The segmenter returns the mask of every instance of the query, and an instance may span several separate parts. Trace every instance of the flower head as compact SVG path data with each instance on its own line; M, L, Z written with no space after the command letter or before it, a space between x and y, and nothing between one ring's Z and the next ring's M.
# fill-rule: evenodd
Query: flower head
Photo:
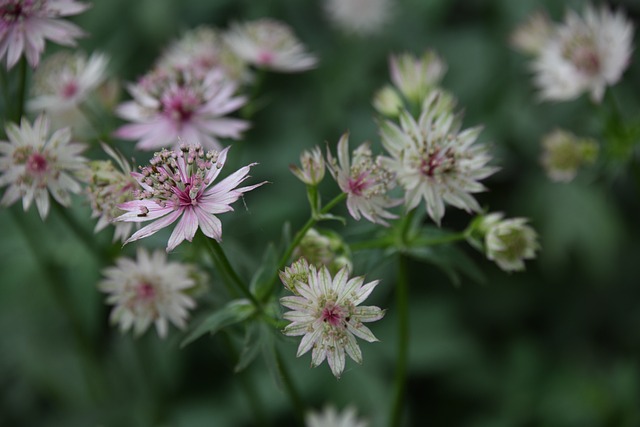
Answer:
M339 141L337 149L338 153L338 159L333 158L329 150L327 156L330 172L343 192L347 194L347 207L351 216L358 221L362 216L371 222L383 225L388 225L385 219L397 218L397 215L390 213L386 209L398 205L402 201L391 199L387 194L395 185L393 175L383 164L381 157L374 159L368 143L361 144L353 153L352 159L350 159L348 144L348 134L344 134Z
M440 91L434 91L424 103L422 114L417 122L408 112L403 111L400 116L400 127L389 120L381 124L382 144L391 157L385 157L383 164L396 175L396 180L405 189L405 205L412 210L424 199L429 216L439 224L445 212L445 203L469 211L479 211L480 207L472 194L486 190L479 181L493 174L497 169L486 164L491 160L485 146L475 143L481 129L477 127L460 131L460 120L451 112L452 100Z
M351 407L346 408L341 414L332 406L328 406L321 412L309 412L305 418L305 427L367 427L369 423L358 419L356 409Z
M525 269L524 260L535 258L536 252L539 248L537 240L537 234L534 229L527 224L528 220L524 218L503 219L503 213L494 213L484 217L479 227L485 234L484 240L487 259L494 261L502 269L508 272L515 271L521 271Z
M373 101L374 108L381 114L389 118L396 118L403 107L403 102L398 93L393 87L387 85L378 90L375 95Z
M351 271L352 265L349 248L339 234L329 230L325 230L319 231L314 228L310 228L303 237L293 253L294 257L301 257L306 262L317 267L326 266L331 273L335 273L346 266Z
M316 146L310 151L304 151L301 155L300 159L301 167L294 165L290 165L291 172L299 179L307 185L317 185L323 180L325 173L325 163L320 148Z
M511 36L510 41L513 47L524 53L534 55L541 53L544 47L553 35L553 26L547 15L543 12L538 12L533 14L522 24L518 26Z
M307 70L315 67L317 63L316 57L306 52L304 47L295 36L290 27L281 22L270 19L261 19L240 24L236 22L225 35L226 41L235 54L247 62L259 68L283 72L298 72Z
M19 127L12 123L7 124L6 131L9 141L0 141L0 173L0 187L9 185L0 202L4 207L13 204L17 199L22 198L24 210L28 210L34 199L42 220L47 217L49 209L49 192L62 206L68 206L71 202L69 193L80 193L81 185L71 176L86 167L86 160L79 154L85 149L84 145L72 142L69 128L58 130L50 135L50 123L46 116L40 115L32 125L24 117Z
M80 28L71 23L57 18L79 14L89 8L88 4L78 2L74 0L0 0L0 59L6 59L7 69L11 68L16 64L23 52L29 64L35 68L38 64L45 47L45 40L49 39L61 45L76 46L76 39L85 34Z
M133 123L122 126L116 132L117 137L138 141L136 148L143 150L154 150L175 144L180 139L188 141L199 141L207 149L221 149L219 138L239 139L242 133L250 125L245 121L224 116L245 105L246 97L234 96L237 85L226 78L223 72L217 69L208 73L202 79L192 70L157 68L127 88L134 99L122 104L116 110L117 115Z
M163 150L155 154L150 162L150 166L140 167L141 172L132 174L143 189L136 192L136 199L117 206L127 212L115 219L119 221L136 222L154 221L133 234L125 243L147 237L170 225L180 218L168 241L167 251L171 251L184 240L192 241L198 228L208 237L221 241L222 225L216 215L234 210L230 205L247 192L264 184L264 182L254 185L237 188L240 183L247 179L251 165L243 167L216 184L212 185L225 163L229 146L221 151L206 151L199 145L183 145L177 150Z
M586 163L593 163L596 158L598 150L598 146L596 142L590 139L585 139L579 138L571 133L563 130L557 129L543 137L542 141L543 151L541 162L547 174L551 180L561 182L568 182L574 179L580 167Z
M122 333L132 328L135 335L140 335L146 331L151 324L155 325L158 334L162 339L168 334L168 321L181 329L185 327L189 309L195 308L195 301L185 293L196 286L195 267L175 262L168 262L163 251L156 251L150 256L145 249L139 249L136 260L121 258L116 261L116 265L105 269L103 273L105 278L98 286L101 291L109 294L106 302L114 306L110 316L112 323L119 323Z
M535 82L539 89L541 100L573 100L587 91L594 102L601 102L606 87L615 84L628 66L632 50L633 26L620 11L613 12L604 6L598 10L589 5L585 10L584 16L580 16L573 11L569 11L563 24L557 26L554 35L547 42L534 62Z
M125 213L117 206L134 199L134 191L138 188L138 184L131 174L132 168L123 156L116 152L108 146L103 144L103 148L113 160L97 160L89 163L89 168L85 173L85 180L88 184L85 190L91 204L93 218L99 218L94 230L96 234L110 224L114 224L115 228L113 240L120 240L124 242L131 234L133 223L127 222L114 222L115 218ZM114 166L115 161L118 167Z
M319 269L310 264L307 281L298 281L293 289L288 287L295 294L281 298L281 305L293 310L285 313L283 317L291 322L282 332L289 336L303 336L297 352L298 357L312 349L312 366L317 366L326 359L334 375L339 378L345 367L345 352L357 363L362 363L362 353L355 338L358 337L369 342L377 341L374 335L363 323L379 320L384 316L384 311L374 306L359 306L369 295L379 282L375 281L364 284L364 277L348 278L349 271L346 267L342 269L332 278L326 266Z
M366 35L375 33L380 31L391 17L392 5L392 0L325 0L324 5L325 12L329 19L335 26L348 33L352 33L360 35Z
M424 100L432 89L439 83L446 71L447 66L435 51L428 50L420 58L408 53L391 56L389 61L391 78L392 82L405 97L412 102L419 104Z

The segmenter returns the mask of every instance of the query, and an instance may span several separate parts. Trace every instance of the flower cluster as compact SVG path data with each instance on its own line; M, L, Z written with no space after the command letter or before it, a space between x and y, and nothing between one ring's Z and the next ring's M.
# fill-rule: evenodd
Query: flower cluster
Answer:
M503 213L493 213L482 217L478 227L480 235L484 235L484 248L487 258L495 262L502 269L508 272L517 271L521 271L525 269L524 260L535 258L536 252L539 248L537 240L537 234L533 228L527 225L528 221L526 218L518 218L504 219Z

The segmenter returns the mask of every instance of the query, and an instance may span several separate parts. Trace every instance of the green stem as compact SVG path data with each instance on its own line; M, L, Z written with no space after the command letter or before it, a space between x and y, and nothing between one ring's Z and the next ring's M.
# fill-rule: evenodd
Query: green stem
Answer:
M398 273L396 291L396 295L398 315L398 335L396 365L396 369L394 383L393 405L389 424L394 427L398 427L401 425L406 382L406 378L409 338L409 303L406 259L400 254L398 261Z
M96 244L96 240L93 234L88 233L86 229L79 225L76 220L67 210L68 208L64 207L57 202L53 202L52 205L58 216L77 237L95 256L99 263L107 262L112 256L109 254Z
M300 424L304 423L305 406L286 366L279 351L275 349L276 364L286 392L291 402L297 419Z
M14 122L19 123L22 116L24 112L24 103L26 94L27 66L27 62L25 57L22 57L19 64L19 74L17 100L17 109L15 118Z

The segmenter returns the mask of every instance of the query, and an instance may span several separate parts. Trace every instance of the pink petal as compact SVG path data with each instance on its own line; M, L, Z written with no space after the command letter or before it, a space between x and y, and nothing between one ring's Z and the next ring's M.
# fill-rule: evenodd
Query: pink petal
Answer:
M202 231L206 236L214 239L219 242L221 242L221 234L222 230L221 221L215 216L210 214L204 210L197 206L194 210L197 217L199 226Z
M141 239L142 238L150 236L154 234L158 231L170 225L177 220L180 216L182 212L179 210L177 210L161 218L137 231L130 238L126 240L124 244Z
M181 219L178 223L170 236L166 251L169 252L186 239L191 242L198 227L198 221L196 216L193 211L193 208L187 207L184 211L184 213Z

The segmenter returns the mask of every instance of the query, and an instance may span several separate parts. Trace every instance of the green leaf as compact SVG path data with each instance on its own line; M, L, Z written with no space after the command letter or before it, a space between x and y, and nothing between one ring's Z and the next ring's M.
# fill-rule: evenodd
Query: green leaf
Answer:
M230 302L221 309L217 311L208 317L187 336L181 343L182 348L207 333L214 334L226 327L240 322L248 318L255 313L255 307L247 299L238 299Z
M408 248L405 253L415 259L435 265L443 271L449 278L455 286L459 286L461 283L460 273L481 284L486 282L486 277L473 260L457 247L450 245L441 245L433 247L429 246L415 247Z
M327 213L323 214L317 214L314 218L318 221L335 220L340 222L344 225L346 225L346 220L344 217L331 214Z
M262 300L271 287L269 285L273 276L277 269L278 265L278 251L273 243L269 243L263 255L262 262L260 266L256 270L250 282L250 291L260 300Z
M234 369L235 374L236 373L240 372L249 366L260 352L263 344L262 343L264 331L261 323L257 321L247 323L242 349L239 356L238 361Z

